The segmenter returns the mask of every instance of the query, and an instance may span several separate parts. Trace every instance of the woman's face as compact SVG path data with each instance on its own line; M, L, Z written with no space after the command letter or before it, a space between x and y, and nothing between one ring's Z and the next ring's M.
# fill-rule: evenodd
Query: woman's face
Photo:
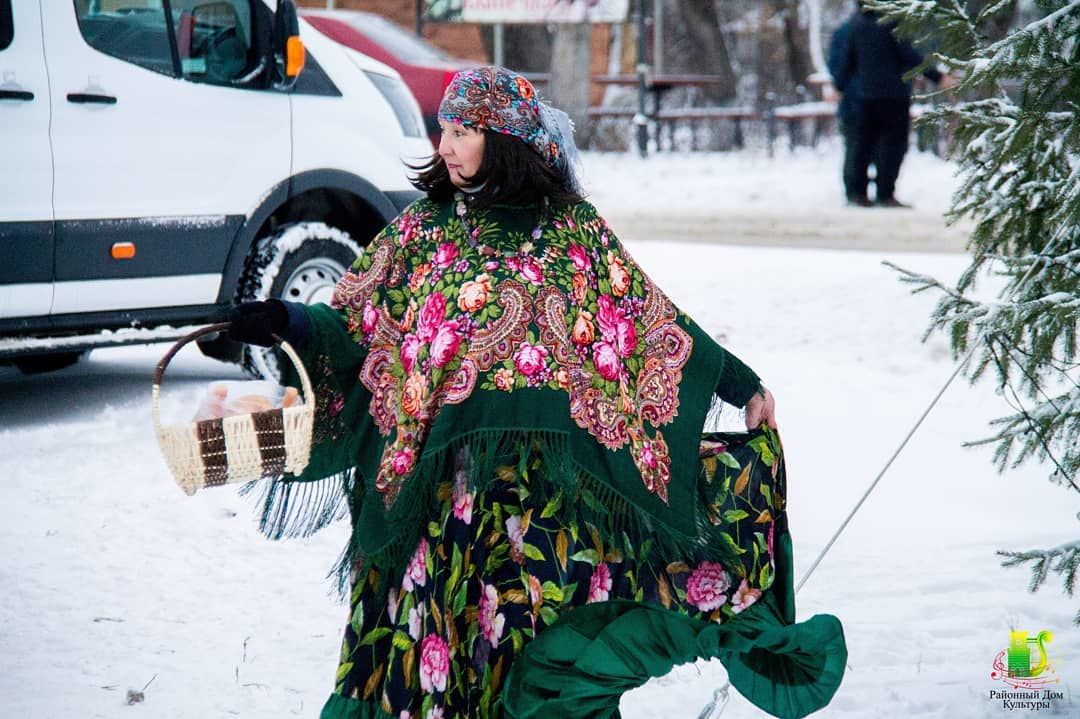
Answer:
M449 171L452 184L463 188L470 185L464 178L474 176L480 168L484 150L484 131L440 119L439 123L442 131L438 151Z

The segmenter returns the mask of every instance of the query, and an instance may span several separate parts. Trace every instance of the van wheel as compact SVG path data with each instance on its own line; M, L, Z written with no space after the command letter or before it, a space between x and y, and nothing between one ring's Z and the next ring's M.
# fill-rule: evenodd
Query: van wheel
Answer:
M23 374L30 375L45 373L65 368L74 364L88 352L82 351L80 352L67 352L28 356L14 359L13 363Z
M243 302L274 298L306 304L329 303L335 286L363 249L346 232L319 222L302 222L282 227L276 232L258 241L248 260L244 275L241 280L238 301ZM245 371L252 376L280 381L282 363L290 361L276 349L245 345L241 362Z

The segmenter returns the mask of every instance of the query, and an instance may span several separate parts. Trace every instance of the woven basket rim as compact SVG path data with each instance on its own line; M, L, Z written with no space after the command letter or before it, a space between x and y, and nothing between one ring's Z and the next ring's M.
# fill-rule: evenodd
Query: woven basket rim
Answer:
M205 335L226 330L230 323L221 323L201 328L181 338L170 347L157 366L151 392L152 419L156 438L171 473L184 491L195 490L191 483L193 473L186 471L187 462L191 455L187 452L178 452L169 440L189 442L197 437L199 426L205 423L216 423L228 421L230 425L248 420L254 429L254 418L271 414L280 415L283 421L283 433L307 448L303 453L309 453L313 431L315 406L314 393L308 373L298 355L289 343L278 337L274 337L295 367L301 382L303 394L303 403L295 406L270 408L262 411L236 414L218 418L162 424L160 416L160 388L166 366L183 346ZM300 421L287 422L287 417ZM188 443L188 449L194 449Z

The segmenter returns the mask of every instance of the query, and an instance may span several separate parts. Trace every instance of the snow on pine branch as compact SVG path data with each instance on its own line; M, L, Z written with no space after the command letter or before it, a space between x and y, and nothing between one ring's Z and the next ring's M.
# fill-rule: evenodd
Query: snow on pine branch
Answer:
M1080 567L1080 542L1069 542L1044 550L1032 550L1016 552L1010 551L998 551L999 555L1004 557L1003 566L1010 567L1020 566L1029 562L1034 563L1029 591L1034 592L1044 583L1050 570L1063 577L1064 590L1069 597L1074 596L1077 574ZM1080 624L1080 611L1074 618L1074 623Z
M948 335L954 358L964 358L966 376L973 382L993 371L998 389L1012 411L990 423L991 436L969 443L993 446L993 461L1000 472L1032 460L1051 466L1050 481L1080 492L1080 336L1080 62L1075 61L1080 41L1080 0L1047 0L1025 10L1043 15L1019 28L1013 25L1017 5L1010 0L992 0L975 16L968 16L969 3L958 0L873 0L867 4L910 37L933 32L938 60L956 72L958 102L934 108L918 120L949 129L951 157L957 162L960 181L947 214L948 222L971 218L970 263L953 285L888 263L915 292L940 291L924 339L939 331ZM1079 539L1049 550L1004 553L1008 567L1033 562L1031 590L1043 585L1050 570L1059 571L1070 594L1080 565ZM992 274L1000 280L995 298L975 296L976 284Z

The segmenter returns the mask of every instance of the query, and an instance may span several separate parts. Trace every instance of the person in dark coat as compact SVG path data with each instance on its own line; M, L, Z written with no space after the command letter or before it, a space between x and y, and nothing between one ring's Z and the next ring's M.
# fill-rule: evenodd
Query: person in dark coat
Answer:
M869 164L876 161L876 204L888 207L908 207L894 197L895 184L908 144L910 128L911 82L903 79L905 74L923 63L923 57L909 42L894 37L895 23L881 24L879 14L861 8L850 19L846 45L838 49L844 59L834 77L838 89L843 92L853 83L858 95L855 105L855 140L853 149L852 202L862 205L869 205L867 193ZM931 81L940 84L947 76L930 66L922 73Z
M837 110L837 120L844 146L843 172L842 176L846 199L849 204L857 205L861 204L868 205L872 204L865 196L865 189L861 196L856 189L854 151L858 107L860 100L858 78L848 76L846 72L846 56L850 42L851 27L855 14L847 19L834 31L830 42L827 65L834 84L841 95Z

